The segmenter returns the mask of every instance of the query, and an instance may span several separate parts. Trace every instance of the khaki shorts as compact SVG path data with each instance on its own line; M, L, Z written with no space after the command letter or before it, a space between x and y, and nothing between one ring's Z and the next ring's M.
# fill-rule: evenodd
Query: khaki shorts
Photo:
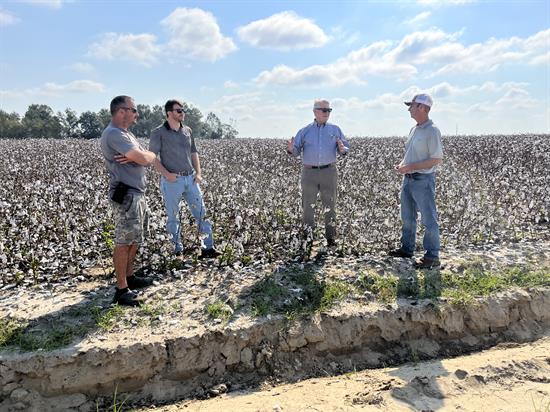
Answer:
M134 193L129 193L125 195L122 205L111 200L111 204L115 223L115 244L120 245L124 245L139 244L143 242L144 238L147 234L148 228L148 214L146 200L144 194Z

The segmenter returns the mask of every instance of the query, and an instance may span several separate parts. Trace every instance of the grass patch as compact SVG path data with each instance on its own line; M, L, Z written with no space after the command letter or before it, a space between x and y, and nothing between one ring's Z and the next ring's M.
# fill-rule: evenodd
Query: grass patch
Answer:
M381 301L385 303L393 302L399 297L414 299L436 299L441 296L449 300L452 304L467 305L474 303L476 297L486 296L515 287L550 287L550 269L529 270L525 268L513 267L492 271L484 270L482 265L477 262L465 267L463 273L456 273L433 271L412 272L410 276L401 278L391 275L379 275L375 273L363 273L358 277L357 285L360 289L370 291Z
M207 304L206 311L210 318L215 319L219 319L224 322L228 321L234 312L232 308L227 304L219 300L215 301L215 302Z
M374 273L363 273L359 275L358 282L359 287L365 290L367 290L376 295L378 299L385 303L396 301L399 282L399 278L395 276L384 276Z
M284 286L280 283L275 281L271 276L264 279L255 285L252 289L252 315L257 316L265 316L271 314L277 314L284 315L286 319L293 320L300 316L329 310L338 302L353 294L357 289L345 282L337 280L319 280L319 276L312 270L287 273L288 281Z
M0 323L0 348L17 347L23 351L35 351L40 350L51 351L68 345L75 339L83 335L87 329L85 325L65 325L57 326L52 324L48 325L48 329L45 333L42 329L33 329L29 327L27 323L21 323L12 320L8 321L2 320Z
M117 323L123 316L125 311L122 307L116 304L106 311L102 312L100 308L97 308L93 311L96 325L101 329L105 331L111 331Z
M23 324L14 320L0 319L0 348L1 348L13 345L19 340L27 324Z
M82 336L86 332L87 328L85 326L77 325L66 325L61 327L57 327L49 331L45 334L39 331L35 332L31 331L20 335L17 344L23 351L32 351L41 350L50 351L64 347L70 344L75 339Z
M448 273L443 273L441 281L443 286L442 291L442 296L448 298L451 303L463 305L471 304L476 297L485 296L514 287L546 287L550 286L550 268L535 270L531 270L518 267L514 267L496 271L487 271L478 266L466 268L464 272L460 274Z
M331 281L324 284L322 291L322 296L320 301L319 310L322 311L328 310L334 306L334 304L344 299L349 296L354 292L354 288L349 284L345 282L341 281Z
M252 311L255 316L265 316L276 311L275 308L280 298L286 296L285 288L276 283L271 277L264 279L253 287L252 292L253 296Z

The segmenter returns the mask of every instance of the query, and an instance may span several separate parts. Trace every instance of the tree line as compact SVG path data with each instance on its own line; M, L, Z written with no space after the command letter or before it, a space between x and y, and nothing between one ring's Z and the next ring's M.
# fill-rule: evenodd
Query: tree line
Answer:
M0 138L22 139L27 138L51 138L58 139L77 138L92 139L99 138L103 130L111 120L110 110L103 108L97 112L89 111L82 112L79 116L74 110L69 108L55 113L48 105L40 104L30 104L22 118L15 112L9 113L0 109ZM184 103L185 114L185 124L191 128L195 138L214 139L236 138L238 133L232 125L223 123L213 112L209 112L205 119L199 109L193 106ZM148 137L153 129L163 123L166 119L163 106L157 105L151 106L141 104L137 106L139 114L138 122L129 129L138 137Z

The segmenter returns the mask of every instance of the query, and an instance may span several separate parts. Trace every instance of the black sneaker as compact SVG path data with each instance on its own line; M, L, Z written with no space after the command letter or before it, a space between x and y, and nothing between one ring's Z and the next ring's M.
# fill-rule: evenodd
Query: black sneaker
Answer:
M138 289L147 287L152 285L153 284L153 280L149 278L133 276L131 276L126 278L128 286L131 289Z
M218 251L214 248L210 248L208 249L202 249L199 259L211 258L215 258L221 255L222 253Z
M126 292L119 294L116 291L113 301L114 304L118 304L124 306L139 306L143 303L142 299L138 295L138 294L127 288Z
M388 255L392 257L396 257L411 258L413 255L413 253L410 253L405 251L400 248L398 249L392 250L388 252Z

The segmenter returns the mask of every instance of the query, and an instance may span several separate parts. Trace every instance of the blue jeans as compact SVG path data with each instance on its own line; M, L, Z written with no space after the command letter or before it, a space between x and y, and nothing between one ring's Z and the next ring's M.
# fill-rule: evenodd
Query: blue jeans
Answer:
M423 240L423 245L425 252L425 258L432 259L439 259L440 241L438 219L435 200L435 173L429 174L414 173L410 176L404 176L401 192L401 218L403 224L401 242L401 249L406 252L413 253L415 249L417 221L417 213L420 212L421 216L421 221L425 228L425 232Z
M183 249L180 233L181 229L179 212L180 212L179 204L183 196L188 205L193 216L197 223L200 233L204 235L201 241L202 248L208 249L213 247L212 225L209 221L205 219L206 211L199 185L194 182L194 175L188 176L178 176L176 182L169 182L163 177L161 177L160 188L163 195L164 202L167 215L167 231L171 236L176 252Z

